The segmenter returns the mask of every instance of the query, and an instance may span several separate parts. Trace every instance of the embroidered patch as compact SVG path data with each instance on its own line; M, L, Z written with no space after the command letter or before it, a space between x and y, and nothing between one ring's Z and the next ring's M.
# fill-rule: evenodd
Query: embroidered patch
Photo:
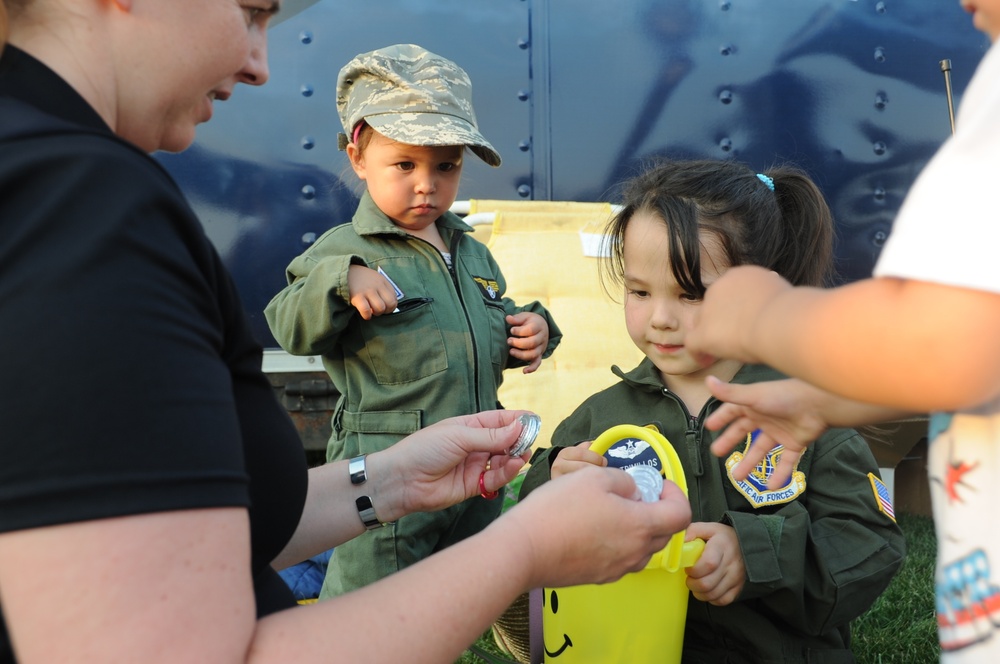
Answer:
M868 475L874 493L875 499L880 511L886 515L895 522L894 511L889 491L885 484L873 473L869 472Z
M500 300L499 289L499 285L496 280L473 276L473 279L479 288L484 298L494 302Z
M735 488L744 495L755 509L764 506L784 503L792 501L804 492L806 488L805 474L797 470L797 462L787 485L772 491L767 488L768 481L776 469L784 446L778 446L770 450L762 462L758 464L745 480L736 480L733 475L733 469L743 458L753 443L758 432L747 433L745 450L733 452L726 460L727 475Z
M614 443L604 454L608 462L608 467L624 469L639 465L647 465L662 473L664 469L663 462L652 446L647 442L641 439L628 437Z

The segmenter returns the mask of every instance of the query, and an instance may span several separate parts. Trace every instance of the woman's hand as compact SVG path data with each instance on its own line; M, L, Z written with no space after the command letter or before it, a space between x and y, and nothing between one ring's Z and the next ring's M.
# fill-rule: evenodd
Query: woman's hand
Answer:
M412 434L388 449L368 456L369 477L378 482L380 498L377 502L380 518L390 521L411 512L439 510L480 494L483 488L488 492L497 491L512 480L530 456L530 449L519 457L510 457L507 452L515 443L523 427L517 419L528 411L497 410L446 419Z
M666 481L659 501L649 503L633 500L637 488L631 477L622 470L589 466L542 485L493 524L487 530L503 530L502 538L516 538L518 558L510 564L524 564L529 571L530 587L557 587L587 583L604 583L614 581L629 572L640 571L654 554L664 548L673 534L685 528L691 520L691 509L687 498L676 484Z

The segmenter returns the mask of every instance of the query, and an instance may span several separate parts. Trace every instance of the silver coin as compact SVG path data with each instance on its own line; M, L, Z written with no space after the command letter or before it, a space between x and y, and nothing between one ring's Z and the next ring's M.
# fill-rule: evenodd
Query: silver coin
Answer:
M654 502L659 500L663 485L663 479L658 470L646 465L637 465L625 469L633 478L641 495L642 502Z
M541 420L538 415L529 413L523 415L518 418L522 425L522 430L515 444L508 450L508 454L512 457L519 457L530 448L539 433L541 424Z

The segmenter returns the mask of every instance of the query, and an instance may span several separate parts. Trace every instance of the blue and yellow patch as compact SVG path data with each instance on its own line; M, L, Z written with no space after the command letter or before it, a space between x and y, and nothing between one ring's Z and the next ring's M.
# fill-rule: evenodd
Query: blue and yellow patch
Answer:
M788 482L782 487L772 490L768 489L767 484L776 469L784 447L778 446L771 450L760 464L759 463L745 480L736 480L733 475L733 469L744 457L756 438L757 431L747 434L746 444L743 450L734 452L726 459L727 475L733 485L748 501L755 509L765 506L785 503L794 500L806 490L805 475L795 467Z

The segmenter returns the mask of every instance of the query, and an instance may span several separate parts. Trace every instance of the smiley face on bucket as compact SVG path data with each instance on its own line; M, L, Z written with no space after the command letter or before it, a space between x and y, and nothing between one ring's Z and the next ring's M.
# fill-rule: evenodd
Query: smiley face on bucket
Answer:
M567 633L562 633L562 641L555 650L551 650L543 632L543 648L547 659L550 658L554 659L560 656L568 649L573 647L573 643L571 638ZM558 612L560 607L558 593L555 589L543 589L542 596L542 606L543 614L548 609L554 617Z

